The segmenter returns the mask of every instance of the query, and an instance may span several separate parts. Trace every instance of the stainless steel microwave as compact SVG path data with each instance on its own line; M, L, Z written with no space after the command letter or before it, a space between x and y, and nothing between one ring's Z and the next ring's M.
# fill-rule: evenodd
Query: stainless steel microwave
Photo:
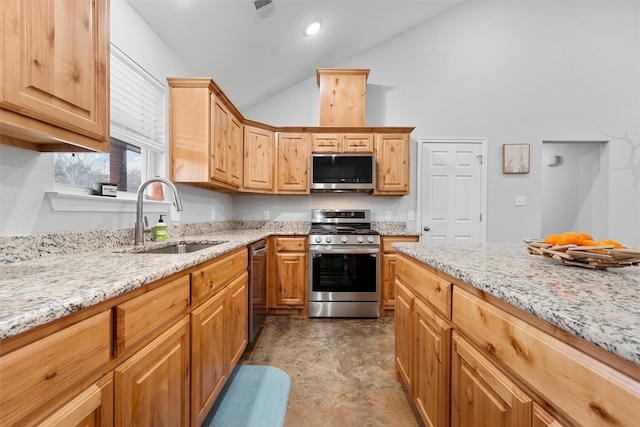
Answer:
M311 191L357 191L366 192L374 190L375 186L375 159L373 154L312 154L311 161L311 183L310 187Z

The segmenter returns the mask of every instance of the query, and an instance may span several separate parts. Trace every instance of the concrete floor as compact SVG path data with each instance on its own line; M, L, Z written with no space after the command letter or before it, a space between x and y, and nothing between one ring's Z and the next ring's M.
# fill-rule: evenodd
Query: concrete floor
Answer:
M414 426L423 426L405 390L396 379L394 368L394 332L393 317L378 319L315 319L285 316L269 316L262 331L255 342L248 347L239 363L275 366L285 371L291 377L292 383L285 427Z

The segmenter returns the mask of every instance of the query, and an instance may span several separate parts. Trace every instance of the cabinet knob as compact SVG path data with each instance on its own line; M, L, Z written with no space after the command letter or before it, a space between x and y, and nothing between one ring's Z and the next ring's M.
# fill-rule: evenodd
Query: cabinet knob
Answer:
M429 226L425 226L424 225L423 230L426 232L430 231L430 227Z

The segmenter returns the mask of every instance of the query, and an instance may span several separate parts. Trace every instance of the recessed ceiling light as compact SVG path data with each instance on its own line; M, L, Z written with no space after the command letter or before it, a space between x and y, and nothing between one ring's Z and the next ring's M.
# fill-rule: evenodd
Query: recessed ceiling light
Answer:
M304 28L303 33L306 36L312 36L318 33L320 30L322 26L322 22L320 19L316 19L318 20L315 20L309 24Z

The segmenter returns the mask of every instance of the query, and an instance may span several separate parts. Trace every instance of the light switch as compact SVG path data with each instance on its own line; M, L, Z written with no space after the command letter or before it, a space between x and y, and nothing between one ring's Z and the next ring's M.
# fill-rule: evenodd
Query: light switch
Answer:
M525 196L516 196L515 199L515 205L518 206L525 206Z
M263 219L265 220L269 220L270 218L270 212L265 210L263 213Z

